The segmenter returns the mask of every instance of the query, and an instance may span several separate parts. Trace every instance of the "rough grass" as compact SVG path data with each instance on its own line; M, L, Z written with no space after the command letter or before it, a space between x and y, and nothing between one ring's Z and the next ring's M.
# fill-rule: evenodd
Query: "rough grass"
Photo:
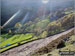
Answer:
M31 37L33 37L31 36L35 34L32 33L29 33L25 34L21 34L15 35L5 41L0 44L0 47L5 46L7 44L12 44L16 42L22 41L23 40L28 39L30 40L27 40L19 43L23 44L21 43L25 43L29 41L37 39L37 37L35 35L32 39ZM0 52L4 51L8 49L18 45L17 43L15 44L2 49L0 49ZM30 37L31 39L29 39Z
M72 11L66 11L65 14L75 13L75 10L70 10Z
M32 37L33 33L28 33L26 34L21 34L15 35L5 41L0 44L0 47L5 46L7 44L13 44L13 43L21 41Z
M15 46L17 46L17 44L14 44L14 45L1 49L0 48L0 52L4 51Z
M9 38L13 36L7 33L6 34L2 34L1 37L2 37L5 38L3 37Z
M10 35L7 33L5 34L0 35L0 43L13 36L11 35Z
M3 39L0 35L0 41L1 43L4 39L4 37Z
M52 54L52 56L61 56L59 54L59 50L64 51L70 51L68 50L73 51L75 51L75 45L70 42L75 41L75 35L72 35L69 40L70 41L67 41L65 42L66 46L60 49L56 49L51 52L47 53L43 55L40 56L47 56L48 54Z

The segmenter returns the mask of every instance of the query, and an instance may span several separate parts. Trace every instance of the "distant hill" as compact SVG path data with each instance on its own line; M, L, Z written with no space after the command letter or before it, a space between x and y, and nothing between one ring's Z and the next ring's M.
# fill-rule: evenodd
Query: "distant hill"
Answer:
M70 13L70 14L64 16L56 20L51 21L48 15L46 18L47 19L43 19L37 18L33 21L28 21L28 22L24 24L24 26L19 28L18 26L19 29L14 31L15 33L26 33L24 32L28 33L26 32L31 32L35 34L36 36L37 34L39 38L40 37L42 33L43 35L44 31L48 33L46 33L47 35L45 36L48 36L60 33L61 32L65 31L73 27L74 27L74 13ZM15 32L15 31L16 31L17 32Z

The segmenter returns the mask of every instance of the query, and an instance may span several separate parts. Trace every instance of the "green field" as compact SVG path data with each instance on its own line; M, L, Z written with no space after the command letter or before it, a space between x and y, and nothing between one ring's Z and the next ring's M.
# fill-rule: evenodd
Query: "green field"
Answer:
M3 51L8 49L12 47L13 47L18 45L16 42L22 41L22 42L20 42L21 44L29 41L37 39L37 37L35 36L33 38L31 38L34 34L33 33L27 33L27 34L17 34L17 35L15 35L6 40L0 44L0 47L2 47L8 44L13 44L13 43L16 43L16 44L7 47L0 50L1 53ZM29 40L26 40L26 39L29 39ZM22 41L22 40L25 40L25 41ZM30 37L31 39L29 39ZM1 39L2 39L2 38Z

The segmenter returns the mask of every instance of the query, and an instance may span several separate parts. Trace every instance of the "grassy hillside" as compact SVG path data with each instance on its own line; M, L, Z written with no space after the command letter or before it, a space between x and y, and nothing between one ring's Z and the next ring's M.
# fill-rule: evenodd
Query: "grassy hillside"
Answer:
M26 39L31 38L33 34L31 33L29 34L21 34L15 35L3 42L2 42L0 46L5 46L7 44L12 44L20 41Z
M65 42L65 47L58 49L56 49L46 54L40 56L46 56L50 54L54 56L61 56L59 54L59 50L62 51L75 51L75 42L74 44L75 39L75 35L71 35L73 36L70 36L69 40Z
M1 43L7 39L13 36L7 33L5 34L0 35L0 43Z
M6 34L2 34L0 38L1 42L0 40L1 44L0 42L0 47L6 46L7 44L11 44L27 39L28 39L30 40L27 40L20 43L24 43L38 38L44 38L52 35L59 34L59 33L67 30L73 27L74 27L74 13L75 12L71 11L70 12L68 11L70 13L64 12L65 14L63 17L61 14L62 17L52 21L50 21L50 16L48 15L45 20L44 18L43 20L39 18L34 19L33 21L29 21L24 24L22 28L22 25L19 23L15 24L14 28L20 29L17 31L15 29L14 31L12 30L11 30L9 35L8 33ZM18 34L12 35L11 33L15 33L15 31L17 32L20 33L25 33L23 34ZM3 49L2 50L2 51L8 49L6 48L10 48L8 47ZM33 37L32 39L29 39L29 38ZM11 47L14 46L13 44ZM7 38L6 40L4 39ZM33 36L34 34L34 37Z
M0 52L3 51L11 47L13 47L15 46L18 45L19 41L22 41L22 42L20 42L21 44L32 40L34 40L38 38L35 36L33 38L31 38L34 34L33 33L27 33L27 34L17 34L17 35L12 36L12 37L6 40L0 44L0 47L6 46L7 44L10 44L11 46L5 48L0 50ZM16 44L12 45L11 44L16 43ZM29 40L26 40L26 39L29 39ZM22 40L25 40L25 41L22 41ZM31 39L29 39L30 37ZM18 42L17 44L16 42Z
M0 44L3 40L4 42L4 38L0 36Z

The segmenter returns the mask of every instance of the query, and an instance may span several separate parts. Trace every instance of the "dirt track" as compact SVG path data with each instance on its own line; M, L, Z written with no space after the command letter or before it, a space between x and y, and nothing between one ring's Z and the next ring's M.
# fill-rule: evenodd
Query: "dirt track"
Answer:
M37 52L38 52L38 48L39 49L46 46L51 43L51 42L56 40L60 38L61 39L65 38L64 37L64 36L68 36L73 35L70 33L74 32L75 28L73 28L69 30L59 34L52 36L51 36L47 38L42 39L31 42L23 45L9 50L5 52L0 54L0 56L32 56L30 54ZM63 37L62 38L62 36L63 36Z

